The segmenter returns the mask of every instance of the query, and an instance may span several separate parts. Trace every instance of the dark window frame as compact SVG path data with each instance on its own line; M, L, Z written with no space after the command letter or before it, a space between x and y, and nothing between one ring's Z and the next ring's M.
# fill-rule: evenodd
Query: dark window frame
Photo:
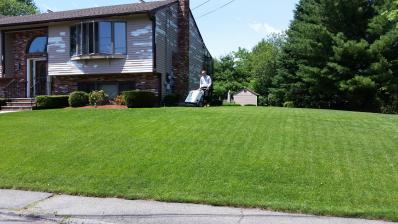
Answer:
M100 20L96 21L86 21L77 23L70 27L70 55L73 56L96 55L127 55L128 49L128 29L127 21L111 20ZM111 53L100 53L100 38L101 33L100 30L100 22L107 22L111 24ZM124 52L120 53L115 51L115 27L114 29L116 23L122 23L125 25L125 29L124 40L125 38ZM90 40L90 31L89 31L84 34L83 30L83 26L86 26L86 30L90 28L90 24L92 24L92 37ZM90 44L92 44L93 50L92 54L90 51ZM86 46L83 45L83 39L85 39ZM84 52L84 48L87 48L87 52ZM80 28L80 34L78 31Z

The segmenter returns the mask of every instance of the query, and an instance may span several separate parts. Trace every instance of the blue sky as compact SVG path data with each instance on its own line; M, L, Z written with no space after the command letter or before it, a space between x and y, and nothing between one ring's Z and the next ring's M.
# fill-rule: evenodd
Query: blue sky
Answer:
M201 16L229 2L231 0L211 0L200 8L193 10L196 19L204 39L208 48L214 57L218 57L224 55L241 47L250 49L263 38L273 32L280 32L287 29L293 17L293 11L299 0L236 0L227 6L213 13L203 17ZM138 0L36 0L37 4L42 11L49 9L55 11L110 5L138 2ZM208 0L191 0L191 7L192 9Z

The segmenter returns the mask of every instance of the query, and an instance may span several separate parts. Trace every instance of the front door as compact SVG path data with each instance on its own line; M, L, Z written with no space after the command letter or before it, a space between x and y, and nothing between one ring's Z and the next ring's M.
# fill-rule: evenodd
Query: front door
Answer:
M49 90L47 70L47 61L44 59L29 59L28 62L29 69L28 70L28 76L27 78L28 82L28 86L27 97L35 97L41 95L47 95L49 94Z

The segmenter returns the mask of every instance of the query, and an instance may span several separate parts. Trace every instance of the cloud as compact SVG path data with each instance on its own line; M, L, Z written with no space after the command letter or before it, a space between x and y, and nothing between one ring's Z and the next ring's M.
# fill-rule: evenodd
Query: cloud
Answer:
M268 35L276 33L281 33L282 31L272 26L267 23L263 22L251 22L253 23L249 23L249 27L256 32L261 34Z

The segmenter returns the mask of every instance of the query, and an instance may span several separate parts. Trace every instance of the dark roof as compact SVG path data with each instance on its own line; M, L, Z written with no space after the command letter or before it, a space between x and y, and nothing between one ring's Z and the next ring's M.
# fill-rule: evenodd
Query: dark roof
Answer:
M60 21L71 20L94 17L101 17L122 15L143 13L147 13L163 7L169 4L176 2L176 0L165 0L163 1L156 1L150 2L129 4L110 6L90 8L84 9L65 11L45 13L33 15L22 16L4 17L0 17L0 27L16 25L25 25L39 23L55 22Z

